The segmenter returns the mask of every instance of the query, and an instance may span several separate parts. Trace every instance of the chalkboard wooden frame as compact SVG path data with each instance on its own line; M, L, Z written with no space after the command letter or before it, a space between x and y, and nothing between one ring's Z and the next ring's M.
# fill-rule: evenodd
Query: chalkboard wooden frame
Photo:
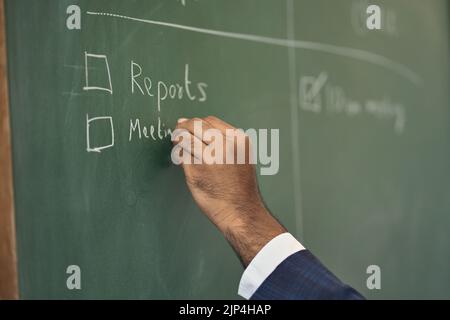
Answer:
M6 43L5 22L4 1L0 0L0 299L18 299L18 291L17 266L15 239L14 209L13 190L12 160L11 153L11 137L9 111L8 89L7 76Z

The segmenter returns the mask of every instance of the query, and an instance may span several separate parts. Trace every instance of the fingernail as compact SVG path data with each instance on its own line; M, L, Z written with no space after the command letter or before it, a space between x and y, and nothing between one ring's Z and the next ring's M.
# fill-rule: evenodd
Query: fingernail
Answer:
M188 120L187 118L179 118L177 122L178 123L182 123Z

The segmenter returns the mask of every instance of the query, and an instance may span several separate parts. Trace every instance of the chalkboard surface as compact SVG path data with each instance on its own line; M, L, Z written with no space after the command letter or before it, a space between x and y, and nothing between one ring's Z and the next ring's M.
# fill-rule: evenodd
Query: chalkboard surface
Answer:
M184 182L181 169L171 164L168 131L179 117L215 115L241 128L280 128L280 165L278 175L260 177L261 190L268 206L285 225L338 276L370 298L450 298L450 165L449 52L448 1L376 1L383 7L382 31L366 29L366 1L285 0L208 1L204 0L118 1L44 1L6 0L6 5L10 98L20 294L24 298L237 298L237 287L243 270L229 245L194 205ZM68 290L66 269L73 264L81 269L81 290ZM369 290L366 284L368 266L381 268L381 289Z

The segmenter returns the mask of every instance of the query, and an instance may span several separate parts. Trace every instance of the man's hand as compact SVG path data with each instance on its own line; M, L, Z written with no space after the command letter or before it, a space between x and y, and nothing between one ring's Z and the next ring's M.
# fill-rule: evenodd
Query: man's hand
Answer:
M200 208L225 236L240 257L243 264L247 266L264 245L279 234L286 232L285 228L274 218L266 208L260 196L256 176L255 166L252 162L250 140L244 133L219 119L211 116L206 118L180 119L172 138L176 148L174 152L179 152L182 159L191 159L182 163L188 187L194 199ZM209 129L214 129L221 135L220 139L208 137L194 130L194 124L202 127L202 133ZM215 150L213 156L219 155L221 160L214 163L207 159L209 153L204 151L213 146L214 143ZM239 152L245 155L244 161L238 159ZM235 160L229 165L230 159Z

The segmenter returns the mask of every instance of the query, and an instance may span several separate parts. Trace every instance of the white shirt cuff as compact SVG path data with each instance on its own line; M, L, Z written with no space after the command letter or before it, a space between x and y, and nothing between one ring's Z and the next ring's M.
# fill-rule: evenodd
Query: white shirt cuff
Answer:
M278 265L291 255L297 252L306 249L289 233L284 233L277 236L267 243L257 254L245 270L240 281L238 294L244 298L249 299L270 274L275 270Z

